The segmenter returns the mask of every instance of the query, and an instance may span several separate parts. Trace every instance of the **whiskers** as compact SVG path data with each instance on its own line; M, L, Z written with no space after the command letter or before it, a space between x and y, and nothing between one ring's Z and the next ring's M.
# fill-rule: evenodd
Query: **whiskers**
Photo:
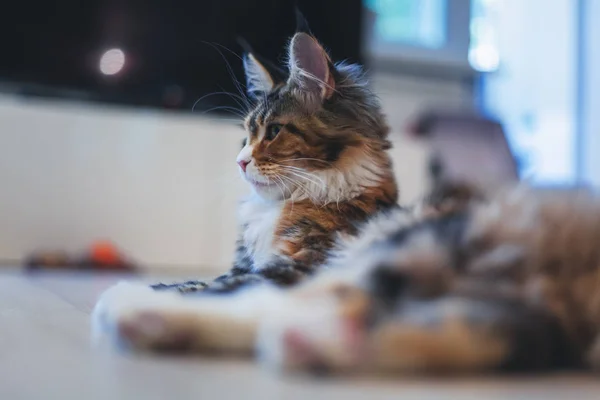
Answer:
M286 179L290 179L285 176L280 174L274 174L273 177L275 179L274 183L276 184L280 191L281 192L283 201L286 201L286 192L285 194L287 187L285 181ZM291 201L291 207L289 213L288 211L288 215L292 214L294 209L294 198L290 196L289 200ZM291 183L293 184L293 180Z
M220 55L224 62L227 71L238 93L233 93L225 91L220 91L207 94L196 100L192 108L193 112L201 101L213 96L224 95L229 97L236 103L238 107L230 106L216 106L202 111L202 115L215 111L226 111L231 113L243 120L252 108L253 107L252 102L248 97L245 90L245 85L239 82L235 75L230 63L222 50L224 50L232 54L236 57L241 60L241 57L236 53L230 49L218 43L203 41L200 42L212 47Z
M338 172L343 175L344 174L342 170L337 167L334 163L319 159L313 158L308 158L305 157L301 158L295 158L283 160L279 161L282 162L288 162L286 163L297 161L310 161L315 162L326 165L326 166L336 170Z
M292 202L300 199L307 198L314 203L318 203L321 199L327 190L327 186L325 180L317 175L299 167L277 163L277 168L280 172L274 175L283 183L288 184L291 194L289 198Z
M300 158L294 158L282 160L278 161L281 162L285 162L304 161L312 161L328 165L329 166L335 167L333 163L323 160L315 158L302 157Z
M344 190L348 185L348 173L343 171L337 166L334 163L320 159L307 157L299 157L280 160L278 160L277 166L287 174L294 184L298 189L297 198L306 198L316 204L326 204L334 202L338 208L341 200L347 196ZM314 164L321 164L322 170L318 173L314 173L302 168L289 164L302 161L308 161Z

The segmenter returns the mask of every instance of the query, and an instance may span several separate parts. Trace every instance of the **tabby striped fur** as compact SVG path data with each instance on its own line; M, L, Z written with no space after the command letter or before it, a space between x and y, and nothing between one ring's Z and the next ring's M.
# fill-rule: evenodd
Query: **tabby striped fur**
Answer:
M293 285L315 272L325 263L338 234L357 234L357 226L379 212L396 205L398 195L389 154L388 127L377 98L370 90L361 69L357 65L334 64L315 38L305 33L297 33L289 44L288 78L281 81L250 53L244 59L249 91L256 101L243 123L248 134L238 158L242 177L253 187L253 194L242 202L239 209L240 229L234 266L227 274L208 284L203 282L169 285L155 285L156 289L177 289L183 292L200 290L223 292L265 280L281 286Z

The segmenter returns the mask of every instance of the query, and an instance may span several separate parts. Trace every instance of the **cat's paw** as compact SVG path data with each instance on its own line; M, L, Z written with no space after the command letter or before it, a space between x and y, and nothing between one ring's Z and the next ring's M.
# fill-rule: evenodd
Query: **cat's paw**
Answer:
M140 304L151 295L152 289L145 285L137 283L122 281L103 292L97 302L91 316L92 342L97 345L106 339L111 340L117 339L116 334L118 321L132 309L134 309L136 304Z
M185 318L177 312L176 308L181 300L179 294L168 292L157 292L146 285L134 283L122 282L108 289L99 299L92 314L92 332L94 343L98 344L106 342L121 349L134 350L178 350L188 348L191 343L191 328Z
M309 373L314 374L350 372L360 364L362 342L352 341L349 328L343 326L343 322L335 317L329 321L321 321L320 326L309 326L290 323L268 328L259 335L257 346L257 351L261 364L273 372L293 373Z
M353 371L362 364L365 342L364 325L362 321L366 320L367 300L362 290L350 286L340 285L327 285L303 294L299 291L281 303L279 312L275 312L263 319L257 337L256 350L262 364L271 370L282 372L336 373Z
M128 349L139 351L166 351L171 352L190 351L194 348L196 336L191 320L187 318L185 314L162 309L139 309L122 316L116 321L114 334L117 344Z

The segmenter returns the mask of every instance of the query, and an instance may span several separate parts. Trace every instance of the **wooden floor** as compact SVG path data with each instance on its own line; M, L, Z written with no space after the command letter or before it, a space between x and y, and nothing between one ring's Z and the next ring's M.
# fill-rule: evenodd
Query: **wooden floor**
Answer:
M275 376L257 367L250 361L144 356L130 356L91 348L89 338L89 316L98 295L119 278L111 276L74 275L68 274L28 276L16 272L0 274L0 400L29 399L59 400L126 399L195 400L212 399L300 399L304 400L335 399L353 400L358 399L438 399L442 398L487 400L502 399L600 399L600 380L593 377L560 375L531 378L411 379L319 379L299 378Z

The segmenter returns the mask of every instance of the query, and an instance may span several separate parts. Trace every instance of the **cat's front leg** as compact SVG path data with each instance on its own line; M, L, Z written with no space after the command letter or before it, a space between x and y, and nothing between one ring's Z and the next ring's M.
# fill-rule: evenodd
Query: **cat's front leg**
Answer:
M105 292L99 300L92 315L93 334L97 342L108 339L109 343L125 349L148 351L181 351L239 353L246 354L251 353L254 347L257 326L263 315L280 294L276 289L264 287L243 291L234 295L224 296L182 296L175 292L157 292L143 284L131 283L120 283Z
M205 291L220 292L227 292L235 290L242 286L247 286L258 281L262 277L252 274L253 266L253 262L243 241L241 235L236 242L237 246L233 265L229 272L211 281L195 280L190 280L182 282L166 283L157 283L149 286L156 291L167 291L185 294Z
M194 280L170 284L159 283L150 286L153 290L165 292L172 292L187 295L199 294L196 292L213 293L230 293L240 289L249 287L259 283L272 282L266 276L260 273L253 273L249 272L237 273L234 268L230 272L217 278L210 282L198 281Z
M189 281L173 283L168 284L160 283L154 284L150 286L153 290L160 291L173 291L178 292L183 294L187 293L191 293L201 291L207 288L209 286L206 282L198 280L189 280Z

